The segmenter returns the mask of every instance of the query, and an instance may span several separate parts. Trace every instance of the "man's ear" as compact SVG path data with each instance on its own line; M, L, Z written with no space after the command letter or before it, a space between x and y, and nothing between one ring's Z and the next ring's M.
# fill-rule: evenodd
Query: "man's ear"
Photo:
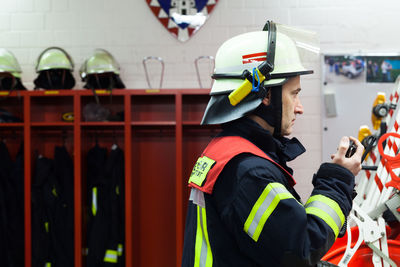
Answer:
M270 105L271 97L271 90L268 90L267 95L263 98L262 103L267 106Z

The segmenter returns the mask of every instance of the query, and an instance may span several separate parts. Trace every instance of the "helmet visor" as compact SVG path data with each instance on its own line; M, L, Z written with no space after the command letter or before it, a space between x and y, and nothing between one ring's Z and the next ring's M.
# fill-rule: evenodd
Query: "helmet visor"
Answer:
M297 28L282 24L276 24L276 29L279 35L283 35L288 37L292 41L296 48L299 59L299 61L305 70L312 70L315 66L315 62L319 60L320 50L320 44L318 36L316 32L306 30Z

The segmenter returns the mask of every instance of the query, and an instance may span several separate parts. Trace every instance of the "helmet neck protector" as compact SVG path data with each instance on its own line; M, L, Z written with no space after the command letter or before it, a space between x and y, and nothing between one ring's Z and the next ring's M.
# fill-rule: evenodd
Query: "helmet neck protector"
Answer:
M252 114L256 115L261 118L274 128L273 135L277 137L281 135L282 113L282 86L277 86L269 88L270 96L270 101L269 105L265 105L263 102L254 110Z

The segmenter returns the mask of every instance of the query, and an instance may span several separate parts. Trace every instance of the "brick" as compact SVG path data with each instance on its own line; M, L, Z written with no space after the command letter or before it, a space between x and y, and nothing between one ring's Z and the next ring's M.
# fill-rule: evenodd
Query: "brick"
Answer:
M32 14L26 13L28 14L12 14L11 17L11 26L12 30L40 30L44 29L44 15L40 14Z
M65 0L61 0L63 1L52 1L52 11L59 12L64 12L69 10L69 1Z
M37 31L33 32L27 31L21 33L21 44L26 46L35 47L46 47L50 46L54 44L54 37L53 32L49 31Z
M34 9L34 2L30 0L16 0L17 4L17 10L19 13L26 12L32 12Z
M49 12L51 9L51 0L36 0L38 1L33 1L34 3L33 10L36 12Z
M85 27L85 25L81 25L79 22L77 14L72 12L52 12L50 13L45 15L45 25L46 29L53 30L63 30L80 29Z
M0 30L9 30L10 28L11 22L11 18L9 14L0 14Z
M0 43L1 43L3 47L16 47L20 46L20 32L14 32L8 31L10 32L5 32L0 35Z
M8 13L10 14L16 12L18 10L17 7L17 1L13 0L2 0L1 5L1 12Z

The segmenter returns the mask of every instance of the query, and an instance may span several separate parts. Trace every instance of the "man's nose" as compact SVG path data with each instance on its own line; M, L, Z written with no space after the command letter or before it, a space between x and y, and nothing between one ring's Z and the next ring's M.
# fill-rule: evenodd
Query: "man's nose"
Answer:
M297 105L295 107L295 114L303 114L304 110L302 105L300 101L298 101Z

